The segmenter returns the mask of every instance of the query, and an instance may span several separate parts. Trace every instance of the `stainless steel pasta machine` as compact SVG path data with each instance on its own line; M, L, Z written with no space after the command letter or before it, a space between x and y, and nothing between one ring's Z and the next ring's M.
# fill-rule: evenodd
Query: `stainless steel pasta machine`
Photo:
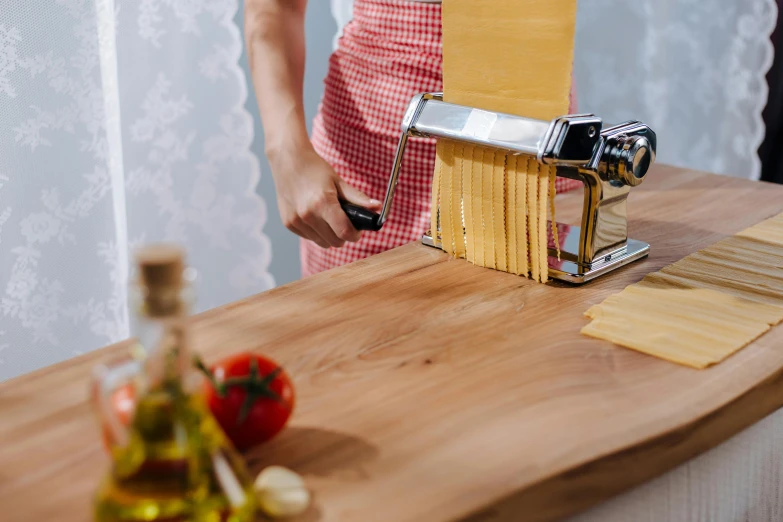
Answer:
M546 165L555 165L557 176L581 181L585 187L581 227L557 224L561 255L558 261L552 244L549 250L549 274L551 278L580 284L649 255L649 244L627 237L627 198L631 188L642 183L656 155L656 134L646 125L638 121L630 121L604 129L602 120L592 114L566 115L550 121L542 121L443 102L442 93L424 93L413 98L402 121L402 133L397 150L381 214L347 203L341 204L355 227L361 230L380 230L389 216L407 142L410 137L440 138L498 149L507 153L527 155ZM423 239L423 244L437 246L440 230L431 230Z

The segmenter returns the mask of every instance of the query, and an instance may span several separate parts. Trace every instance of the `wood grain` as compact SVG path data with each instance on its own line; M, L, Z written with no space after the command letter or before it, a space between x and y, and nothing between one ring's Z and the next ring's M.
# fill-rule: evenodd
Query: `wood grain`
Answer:
M210 359L241 350L261 350L285 365L296 381L299 405L290 428L279 439L247 456L254 470L275 462L302 472L315 492L315 505L302 521L547 521L577 512L659 474L717 444L783 405L783 329L777 328L722 364L700 372L579 335L584 311L642 276L783 210L783 187L657 166L642 187L633 191L629 203L631 237L652 243L651 257L580 288L554 282L543 286L505 273L479 268L416 243L199 315L194 322L196 349ZM94 363L123 353L121 344L0 384L0 510L5 521L87 521L92 490L107 464L87 400L87 378ZM558 201L559 219L577 222L581 194L568 194Z

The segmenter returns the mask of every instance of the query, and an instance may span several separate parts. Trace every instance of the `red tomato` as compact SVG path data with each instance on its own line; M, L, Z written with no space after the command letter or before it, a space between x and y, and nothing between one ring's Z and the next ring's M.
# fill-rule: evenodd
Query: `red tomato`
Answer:
M124 426L128 426L132 420L133 412L135 408L135 389L133 385L128 384L115 390L111 396L111 406L120 421ZM102 438L104 446L107 451L115 444L109 427L105 420L102 423Z
M289 377L279 365L270 359L260 355L248 353L240 353L220 361L208 371L201 362L197 362L198 367L209 377L205 382L204 395L210 409L218 422L237 449L244 450L269 440L279 433L286 425L294 408L295 400L294 388Z

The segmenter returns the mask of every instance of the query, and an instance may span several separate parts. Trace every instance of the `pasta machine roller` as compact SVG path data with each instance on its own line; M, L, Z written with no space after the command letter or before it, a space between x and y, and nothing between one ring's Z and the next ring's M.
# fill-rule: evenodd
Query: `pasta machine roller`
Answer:
M443 102L442 93L424 93L413 98L404 116L401 135L381 214L347 203L341 204L355 227L362 230L380 230L389 216L407 142L410 137L442 138L497 149L512 154L522 154L534 157L543 164L555 166L557 176L581 181L585 187L581 227L557 224L561 255L559 261L551 244L549 250L549 274L551 278L574 283L583 283L648 255L650 245L627 237L627 198L631 187L641 184L656 155L656 134L646 125L638 121L630 121L604 129L602 120L591 114L566 115L550 121L542 121ZM423 244L437 246L432 236L439 239L439 230L431 230L423 237Z

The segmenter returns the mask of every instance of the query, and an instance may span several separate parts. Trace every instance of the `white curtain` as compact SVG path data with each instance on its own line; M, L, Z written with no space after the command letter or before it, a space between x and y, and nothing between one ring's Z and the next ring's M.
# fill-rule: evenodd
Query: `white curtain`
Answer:
M713 449L663 475L582 514L569 518L567 522L778 522L783 520L783 411L778 411Z
M252 119L243 107L247 94L246 80L238 64L243 42L234 20L239 0L3 0L0 9L0 381L128 337L127 285L133 248L141 242L175 241L187 247L189 262L199 273L197 312L270 288L274 283L269 273L270 245L262 231L266 218L264 201L254 191L259 175L259 161L249 150L253 135Z
M777 8L775 0L579 0L578 5L577 35L575 45L575 72L580 112L594 112L610 124L636 118L647 123L659 134L659 162L682 167L753 179L759 179L760 165L757 150L764 138L764 126L761 114L767 100L766 72L772 64L773 50L769 37L776 24ZM338 34L350 19L353 0L331 0L332 11L338 25Z
M774 51L769 38L778 20L776 0L581 0L579 4L575 60L575 74L581 111L594 112L610 122L639 118L657 131L659 150L658 161L682 167L753 179L760 177L760 162L757 151L763 140L765 131L761 113L766 104L768 90L765 76L771 65Z

